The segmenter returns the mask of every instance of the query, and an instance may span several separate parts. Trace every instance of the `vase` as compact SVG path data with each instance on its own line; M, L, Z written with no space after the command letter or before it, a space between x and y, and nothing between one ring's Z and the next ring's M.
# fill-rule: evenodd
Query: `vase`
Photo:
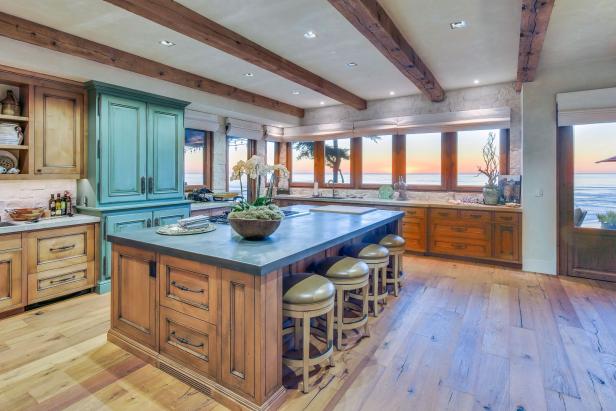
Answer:
M1 101L0 101L2 109L1 113L5 115L12 115L17 116L21 115L19 106L17 100L14 95L12 90L7 90L6 97Z
M237 232L242 238L249 240L263 240L267 238L277 230L282 220L245 219L237 218L228 218L229 223L233 230Z
M498 203L498 188L496 187L484 186L483 191L483 198L484 204L489 205L497 205Z

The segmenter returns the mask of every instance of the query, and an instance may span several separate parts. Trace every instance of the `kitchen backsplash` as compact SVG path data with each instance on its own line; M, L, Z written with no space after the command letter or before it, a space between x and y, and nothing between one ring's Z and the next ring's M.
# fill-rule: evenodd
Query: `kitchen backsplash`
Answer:
M407 196L410 200L425 201L446 202L454 199L464 201L482 200L482 194L475 192L431 192L407 191ZM361 195L366 197L364 198L378 198L378 190L342 189L336 188L336 191L341 194L346 195ZM309 196L313 194L313 188L291 188L291 194L296 195L302 195ZM332 190L329 188L320 187L319 190L323 195L331 195Z
M35 207L39 206L47 208L49 199L51 194L63 193L65 190L75 195L76 191L76 180L61 179L57 180L37 180L3 181L0 182L0 213L3 221L9 217L5 211L8 208Z

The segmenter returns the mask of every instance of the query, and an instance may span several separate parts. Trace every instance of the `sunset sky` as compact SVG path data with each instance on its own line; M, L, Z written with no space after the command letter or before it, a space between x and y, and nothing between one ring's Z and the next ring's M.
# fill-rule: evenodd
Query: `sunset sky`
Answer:
M616 156L616 123L605 123L601 124L582 125L574 127L574 169L576 173L616 173L616 162L596 164L595 162L611 157Z

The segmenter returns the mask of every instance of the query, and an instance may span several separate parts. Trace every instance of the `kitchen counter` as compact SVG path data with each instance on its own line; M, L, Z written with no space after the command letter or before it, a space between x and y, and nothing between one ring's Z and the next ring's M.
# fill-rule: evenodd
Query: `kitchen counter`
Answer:
M46 229L67 227L85 224L96 223L100 221L99 217L81 214L76 214L71 217L69 216L46 218L40 220L34 223L8 220L2 220L4 221L13 223L15 225L0 227L0 235L4 234L17 233L29 231L33 231Z
M142 230L131 232L108 235L108 239L113 243L140 248L176 257L184 258L256 275L263 275L300 260L305 257L346 241L352 238L402 218L403 212L386 210L377 210L363 215L354 215L334 213L310 213L284 219L276 232L266 241L246 241L235 233L229 225L217 224L217 230L208 233L185 236L165 236L156 233L156 228ZM292 210L308 211L311 206L294 206Z
M214 209L225 208L231 208L236 203L233 201L215 201L211 202L192 202L190 206L192 211L197 211Z
M387 200L375 198L360 198L338 197L334 198L330 197L317 197L297 195L277 195L274 200L295 201L317 202L338 203L347 203L378 206L409 207L440 208L450 208L476 210L512 212L522 212L522 207L491 206L482 204L466 203L455 204L446 202L413 200Z

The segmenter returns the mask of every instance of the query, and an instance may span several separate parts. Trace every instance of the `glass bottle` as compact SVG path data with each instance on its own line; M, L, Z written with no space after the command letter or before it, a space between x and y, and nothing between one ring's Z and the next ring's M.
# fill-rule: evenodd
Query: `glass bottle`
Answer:
M61 194L59 193L57 193L57 195L55 203L55 214L56 216L60 216L62 211L61 204Z
M53 216L55 215L55 205L56 203L54 198L54 194L52 193L49 201L49 205L50 215Z

